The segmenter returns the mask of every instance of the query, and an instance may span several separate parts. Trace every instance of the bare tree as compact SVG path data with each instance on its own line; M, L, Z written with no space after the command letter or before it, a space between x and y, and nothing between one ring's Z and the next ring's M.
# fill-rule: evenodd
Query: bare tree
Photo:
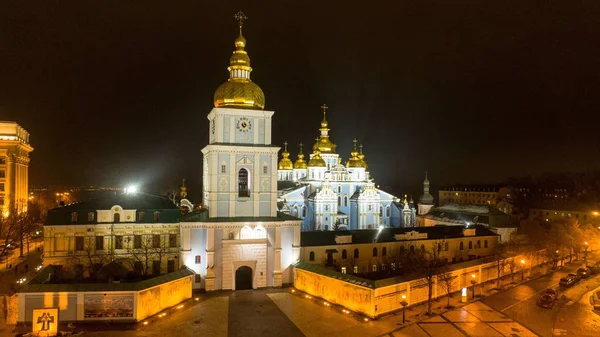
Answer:
M96 250L94 241L96 237L86 237L87 241L84 246L84 250L83 251L84 257L87 261L87 267L89 272L90 278L95 279L99 270L110 260L109 255L100 251Z
M450 308L450 300L452 291L455 285L455 281L457 280L457 276L452 272L448 271L442 271L437 276L437 280L442 287L445 291L447 296L447 308Z
M510 271L511 275L511 281L514 282L514 274L516 267L516 262L514 257L513 257L505 260L505 263L508 267Z
M445 240L436 240L430 248L425 250L419 249L419 252L414 254L416 257L418 262L417 266L419 271L428 287L428 315L432 315L432 305L433 285L435 280L438 275L444 272L444 269L447 263L440 255L445 244Z

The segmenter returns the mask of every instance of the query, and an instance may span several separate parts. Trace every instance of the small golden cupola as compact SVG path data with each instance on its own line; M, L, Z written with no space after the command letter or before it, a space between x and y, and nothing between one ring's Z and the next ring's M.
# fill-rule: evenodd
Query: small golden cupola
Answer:
M250 74L253 70L250 66L250 58L245 50L246 40L242 34L242 30L243 22L248 18L240 11L234 15L235 19L239 22L239 35L235 40L235 50L230 59L230 66L227 68L230 74L228 81L219 86L215 92L214 97L214 106L217 108L234 108L263 110L265 106L265 97L261 88L250 80Z
M308 163L308 167L326 167L326 164L324 160L320 155L320 151L319 150L315 150L313 156Z
M321 135L316 141L313 147L313 151L317 150L321 153L326 153L324 154L332 153L336 153L336 146L330 139L328 133L330 130L328 127L328 122L326 118L327 105L323 104L321 107L323 110L323 119L320 125L321 125L320 131Z
M360 144L359 148L360 150L360 154L359 152L358 157L361 161L362 165L365 169L367 172L368 168L368 165L365 159L365 155L363 153L363 146L364 145Z
M284 151L282 152L282 156L283 158L279 161L278 168L280 170L292 170L293 166L292 162L289 158L290 154L287 149L287 145L288 145L287 141L285 142L284 143Z
M351 153L351 157L348 161L346 166L349 168L356 168L363 167L362 162L358 157L359 153L357 149L357 141L356 137L353 141L354 145L353 150Z
M180 199L183 199L187 197L187 188L185 184L185 179L183 179L182 182L182 184L180 188L180 194L179 192Z
M301 142L299 145L300 148L299 153L298 153L296 162L294 164L294 169L305 169L307 168L307 164L305 160L304 159L303 149L303 145Z

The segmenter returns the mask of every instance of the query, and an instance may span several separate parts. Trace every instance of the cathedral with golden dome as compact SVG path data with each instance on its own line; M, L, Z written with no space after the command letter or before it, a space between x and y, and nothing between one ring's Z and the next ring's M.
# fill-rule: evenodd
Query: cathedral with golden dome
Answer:
M299 151L296 162L292 163L286 141L277 172L278 182L278 210L302 219L302 231L381 228L381 226L410 227L415 225L416 211L412 200L401 199L379 189L375 184L369 174L369 169L362 146L354 138L353 148L347 161L343 164L342 157L336 151L336 145L329 136L330 128L327 119L327 106L323 104L323 119L320 124L320 135L316 138L307 164L303 151L303 144L299 144Z

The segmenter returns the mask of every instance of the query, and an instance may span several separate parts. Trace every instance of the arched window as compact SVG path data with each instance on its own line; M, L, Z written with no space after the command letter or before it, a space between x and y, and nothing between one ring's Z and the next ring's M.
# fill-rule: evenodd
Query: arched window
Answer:
M305 218L306 216L306 206L302 206L302 218Z
M387 255L387 251L386 247L383 247L382 250L382 256L386 256Z
M486 240L484 240L484 248L488 248L488 241Z
M390 218L389 217L391 216L391 210L390 206L386 206L386 217Z
M297 205L294 205L293 212L293 216L298 216L298 209Z
M476 248L481 248L481 240L477 240L477 244Z
M344 197L344 206L347 207L348 205L348 197L346 194Z
M315 254L312 250L309 254L309 261L315 261Z
M345 248L342 252L342 259L347 259L347 251Z
M379 215L382 216L383 216L383 206L380 206L379 209Z
M464 250L464 244L465 243L461 242L460 241L459 250Z
M425 253L425 246L422 244L420 248L421 252L421 253Z
M120 222L120 215L119 213L115 213L113 217L114 217L113 220L113 222L117 223Z
M239 170L238 179L238 186L239 184L238 195L240 197L248 197L250 196L248 180L248 171L243 168Z
M473 245L472 241L469 241L468 249L472 249L473 247Z
M354 251L354 258L359 258L359 251L360 250L356 249Z
M341 206L341 197L342 196L338 195L338 206Z
M378 255L378 251L376 247L374 247L373 250L373 257L377 257Z

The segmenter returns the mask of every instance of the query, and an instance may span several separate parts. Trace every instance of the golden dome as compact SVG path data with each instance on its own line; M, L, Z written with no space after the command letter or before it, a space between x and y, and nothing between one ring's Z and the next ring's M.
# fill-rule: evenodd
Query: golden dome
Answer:
M287 142L284 142L284 152L282 152L282 156L283 158L279 161L278 168L280 170L292 170L293 166L292 162L289 158L289 153L287 150Z
M321 158L320 153L317 149L317 151L315 151L313 156L310 160L308 164L309 167L326 167L326 164L322 157Z
M239 35L235 40L235 50L230 58L230 66L227 68L230 73L230 77L228 81L219 86L215 92L214 97L214 106L218 108L232 108L253 109L262 110L265 106L265 97L261 88L250 80L250 74L253 70L250 66L250 58L245 50L246 40L242 35L241 22Z
M328 108L325 104L320 108L323 108L323 119L320 124L321 126L320 130L321 132L321 136L317 138L315 143L313 146L313 151L317 150L321 153L336 153L336 145L329 138L328 131L329 133L328 122L326 119L326 109Z
M307 168L307 164L304 158L303 149L302 151L303 144L301 143L298 145L300 146L300 150L297 156L298 158L297 160L294 164L294 169L305 169Z
M365 156L363 153L363 146L362 144L358 147L360 148L360 152L357 157L361 160L362 164L362 166L366 169L364 170L368 170L368 165L365 159L364 160Z
M363 167L363 163L362 162L358 157L359 153L357 150L357 140L355 139L353 140L354 146L353 150L351 153L351 157L348 161L346 166L349 168L358 168Z

